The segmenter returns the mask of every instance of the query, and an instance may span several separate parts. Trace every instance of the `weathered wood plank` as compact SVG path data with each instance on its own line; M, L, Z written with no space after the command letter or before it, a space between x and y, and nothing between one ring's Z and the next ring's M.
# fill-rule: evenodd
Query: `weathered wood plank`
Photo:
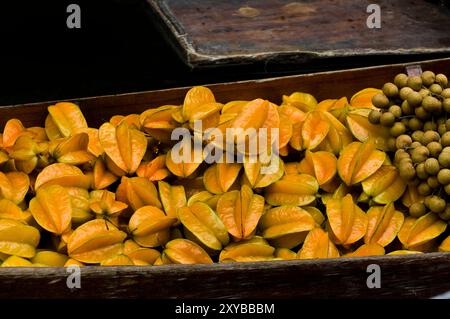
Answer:
M450 52L450 37L447 30L450 30L450 10L445 6L439 5L438 1L406 0L390 1L386 0L376 1L381 7L381 29L369 29L366 24L369 14L366 9L373 1L322 0L304 1L280 0L269 1L253 0L244 2L237 0L222 1L206 0L148 0L155 15L188 65L192 67L210 66L220 64L236 64L251 63L262 60L281 63L302 63L311 59L334 57L384 55L400 55L445 52Z
M363 258L323 260L285 261L204 265L172 265L149 267L81 267L81 289L69 289L65 283L69 273L63 268L6 268L0 270L0 298L180 298L348 298L428 298L450 290L450 253L434 253L405 256L369 257ZM368 275L366 267L371 264L378 264L381 269L381 289L368 289L366 282Z

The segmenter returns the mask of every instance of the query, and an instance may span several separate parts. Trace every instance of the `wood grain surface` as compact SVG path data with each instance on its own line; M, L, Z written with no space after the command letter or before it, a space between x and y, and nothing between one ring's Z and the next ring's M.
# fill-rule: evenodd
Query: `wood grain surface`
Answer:
M151 5L156 19L161 25L162 32L166 33L188 65L198 67L222 64L244 64L262 60L298 63L317 58L381 55L404 55L443 52L450 52L450 9L436 1L410 0L382 0L375 2L381 6L381 29L369 29L366 23L368 16L367 7L374 2L370 0L349 1L345 0L315 0L303 1L281 0L250 0L245 2L238 0L219 1L211 0L147 0Z
M405 256L391 256L326 260L292 261L280 261L253 263L236 263L205 265L172 265L152 267L82 267L81 289L67 289L66 279L69 274L64 268L0 268L0 298L299 298L400 298L427 298L450 290L450 253L433 253ZM248 81L209 85L219 102L260 97L280 102L281 96L300 90L314 94L319 100L348 96L365 87L379 87L399 72L404 72L406 64L386 66ZM168 104L181 104L188 88L174 88L174 89L78 99L73 101L79 104L90 126L96 126L117 114L139 113L148 108ZM38 103L9 106L0 106L0 132L9 118L20 118L25 126L43 125L48 106L53 102ZM369 264L378 264L381 268L381 289L368 289L366 283L368 274L366 270ZM450 74L450 58L419 63L423 69Z
M159 298L163 299L178 298L255 298L259 299L298 298L429 298L450 290L450 253L433 253L405 256L394 256L316 260L239 263L204 265L171 265L148 267L125 266L117 267L81 267L81 289L67 289L66 281L69 274L65 268L8 268L0 269L0 298L93 298L97 299L112 298ZM381 288L369 289L366 282L368 277L367 266L372 264L379 265L381 270Z

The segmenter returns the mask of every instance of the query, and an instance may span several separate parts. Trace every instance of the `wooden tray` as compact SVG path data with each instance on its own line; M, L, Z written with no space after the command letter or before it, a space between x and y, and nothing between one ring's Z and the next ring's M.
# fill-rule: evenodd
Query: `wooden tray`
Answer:
M450 52L450 10L439 1L409 0L382 0L375 2L381 6L381 29L369 29L366 24L369 14L366 8L374 2L370 0L351 1L345 0L322 0L304 1L282 0L250 0L245 2L238 0L217 1L213 0L147 0L153 10L154 18L187 64L193 68L218 65L247 64L259 61L284 64L302 64L312 59L321 59L345 57L367 57L367 66L371 61L370 56L427 54L441 52Z
M153 267L82 267L81 289L69 290L66 285L67 271L63 268L0 268L0 298L218 298L333 298L337 297L356 298L407 298L430 297L450 290L450 253L433 253L405 256L392 256L300 261L283 261L202 265L172 265ZM281 95L300 90L314 94L319 100L351 95L360 89L367 87L378 87L404 70L407 65L400 64L360 69L291 76L286 77L210 85L218 101L224 102L237 99L252 99L258 97L269 99L274 102L280 102ZM91 126L95 126L117 114L139 113L148 108L166 104L180 104L189 87L165 90L78 99L74 101L79 104ZM0 131L8 119L13 117L21 119L26 126L43 124L50 102L0 107ZM369 289L366 284L368 274L366 270L371 263L381 266L381 289ZM423 69L450 74L450 59L445 59L420 62Z

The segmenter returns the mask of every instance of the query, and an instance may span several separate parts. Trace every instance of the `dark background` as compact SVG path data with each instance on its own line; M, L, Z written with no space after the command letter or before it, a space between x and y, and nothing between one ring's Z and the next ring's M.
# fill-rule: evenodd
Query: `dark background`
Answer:
M444 55L434 54L425 56L356 58L335 60L331 59L318 63L313 61L303 66L261 63L244 66L234 66L196 70L189 69L177 55L163 35L158 32L149 6L145 0L71 0L11 1L1 0L0 5L0 105L5 105L54 100L157 89L181 86L276 76L290 74L408 61L439 57ZM66 6L72 2L81 5L81 29L67 29L66 24Z

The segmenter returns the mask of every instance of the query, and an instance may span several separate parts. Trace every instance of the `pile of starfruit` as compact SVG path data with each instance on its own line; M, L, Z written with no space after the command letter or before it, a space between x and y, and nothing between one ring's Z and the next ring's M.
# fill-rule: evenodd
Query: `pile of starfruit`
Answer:
M25 127L19 119L9 119L0 135L0 260L3 267L19 266L120 265L153 265L259 261L409 254L436 251L450 251L450 238L446 232L447 223L432 211L417 217L409 216L407 208L419 198L416 187L402 180L389 152L389 128L371 123L368 118L374 107L371 99L382 91L370 88L358 92L349 100L345 97L318 102L311 94L297 92L283 97L281 105L265 100L218 102L209 88L195 87L188 91L182 105L165 105L136 114L114 116L98 128L90 127L77 104L64 102L49 106L43 127ZM214 161L186 147L182 162L174 157L180 136L174 138L179 129L204 149L212 146L224 152ZM259 146L264 145L275 165L270 170L260 154L249 149L249 137L238 132L249 129L269 129L269 140L259 140ZM206 131L225 132L229 129L236 129L225 142ZM277 142L275 149L271 143L273 136ZM231 149L234 156L227 156Z

